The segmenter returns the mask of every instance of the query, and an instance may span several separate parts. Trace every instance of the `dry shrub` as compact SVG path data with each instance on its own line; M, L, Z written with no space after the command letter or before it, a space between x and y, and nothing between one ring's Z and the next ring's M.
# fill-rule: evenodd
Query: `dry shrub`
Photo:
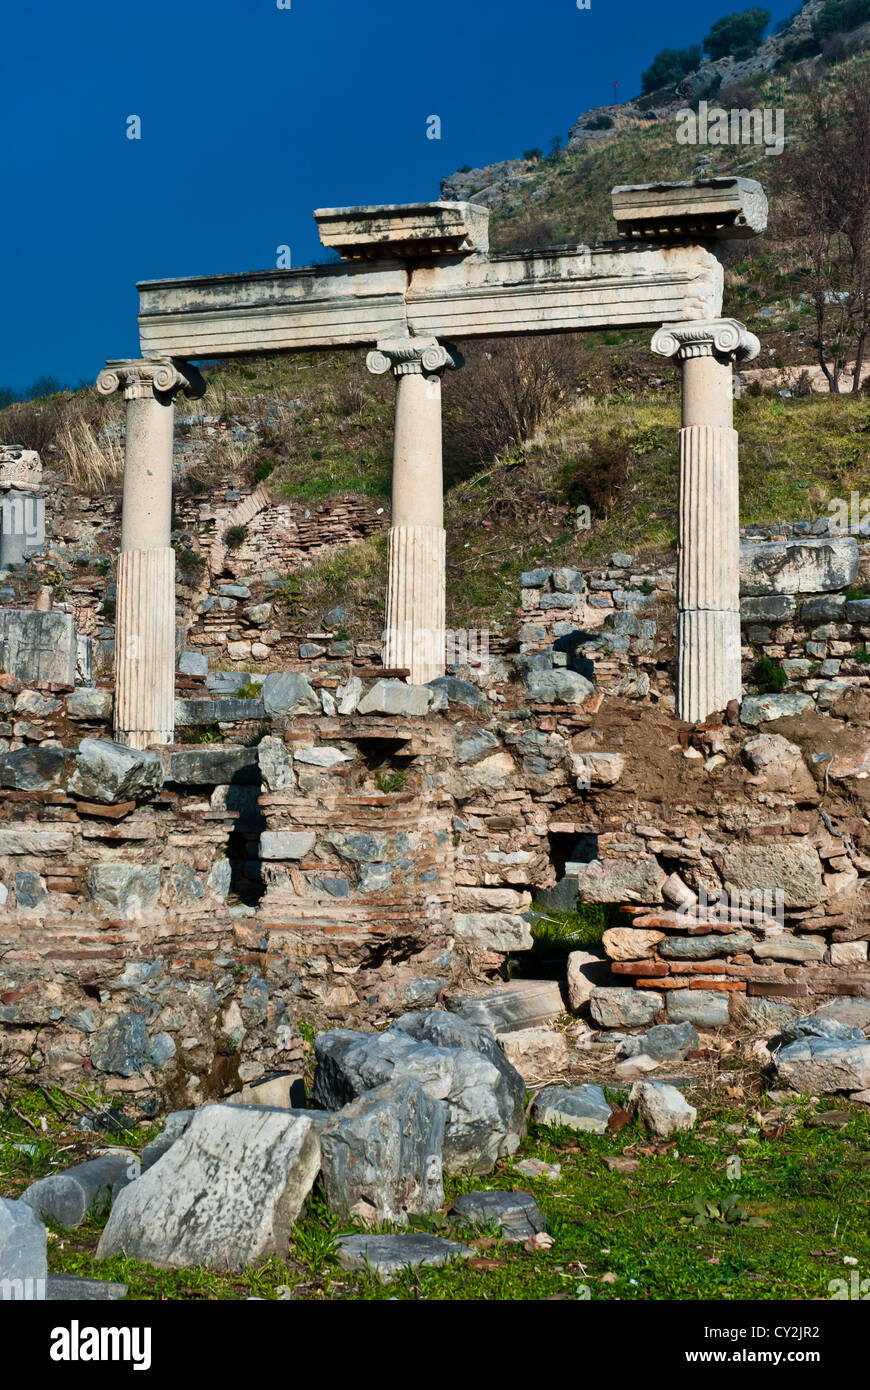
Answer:
M564 481L565 491L572 505L588 505L594 517L605 519L610 516L627 481L634 456L631 448L621 431L615 427L605 435L596 435L589 439L583 457L566 469Z
M455 481L475 470L473 466L493 460L498 454L526 443L564 402L578 375L580 350L573 335L550 335L533 338L482 340L470 348L465 367L449 380L445 402L445 451L449 481Z
M123 477L124 461L123 447L119 435L105 430L98 435L94 424L83 414L72 420L66 419L61 423L55 442L58 460L69 481L78 484L87 495L96 496L117 490Z

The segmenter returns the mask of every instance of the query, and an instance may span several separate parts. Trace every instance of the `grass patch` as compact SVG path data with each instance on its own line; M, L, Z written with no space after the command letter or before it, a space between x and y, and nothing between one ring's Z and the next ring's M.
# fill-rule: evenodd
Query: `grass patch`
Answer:
M870 1189L865 1178L870 1158L870 1114L839 1100L774 1108L757 1077L735 1072L737 1099L701 1088L690 1095L700 1114L696 1129L671 1142L651 1142L635 1121L614 1135L599 1136L562 1129L533 1129L515 1156L484 1177L459 1176L446 1179L446 1203L440 1214L412 1219L411 1227L458 1238L476 1247L473 1262L403 1274L386 1286L367 1274L340 1272L334 1254L339 1233L359 1227L333 1217L316 1192L296 1228L286 1258L273 1258L235 1274L200 1269L162 1271L121 1256L100 1263L93 1258L106 1212L97 1212L78 1230L50 1232L49 1269L128 1283L132 1299L236 1300L248 1297L345 1300L538 1300L558 1297L584 1301L829 1299L831 1281L844 1277L844 1256L870 1268ZM91 1157L106 1141L70 1128L66 1118L38 1092L17 1092L14 1104L38 1132L6 1108L0 1114L0 1190L15 1197L35 1178ZM462 1190L515 1188L533 1191L555 1239L551 1249L528 1252L491 1231L470 1232L454 1223L448 1205ZM513 1164L524 1156L562 1167L556 1182L519 1175ZM603 1159L623 1154L638 1159L639 1169L629 1174L606 1170ZM843 1127L828 1127L816 1111L833 1107L849 1117ZM148 1140L154 1127L139 1126L122 1139L135 1149ZM731 1177L734 1154L740 1157L740 1177Z

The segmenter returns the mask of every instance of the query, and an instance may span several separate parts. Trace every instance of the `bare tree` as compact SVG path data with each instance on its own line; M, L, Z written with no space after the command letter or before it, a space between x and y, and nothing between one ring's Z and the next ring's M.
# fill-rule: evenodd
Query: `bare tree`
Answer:
M784 230L807 266L815 321L814 347L831 392L837 392L852 356L851 391L859 390L870 334L870 66L858 63L827 83L815 79L804 86L805 112L798 142L785 155L784 177L790 204L784 219Z

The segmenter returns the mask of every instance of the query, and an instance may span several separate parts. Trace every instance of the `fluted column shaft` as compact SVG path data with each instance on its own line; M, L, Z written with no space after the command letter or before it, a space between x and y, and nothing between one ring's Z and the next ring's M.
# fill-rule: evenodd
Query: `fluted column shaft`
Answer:
M109 363L96 382L99 393L110 394L123 386L126 403L126 422L121 544L117 570L114 735L117 742L142 750L152 744L171 744L174 739L175 613L175 555L171 542L174 398L179 387L199 395L203 383L191 367L182 372L170 360L128 360Z
M699 722L742 696L739 576L740 571L738 438L733 426L732 359L756 355L759 342L733 319L665 326L653 338L653 350L662 355L680 357L682 372L682 425L679 444L679 539L677 593L677 716L689 722Z
M392 506L383 659L385 667L409 669L411 682L419 685L445 673L446 611L445 531L443 525L443 483L440 373L446 368L460 365L459 355L428 338L385 341L367 357L368 369L378 375L391 370L397 380L392 492Z

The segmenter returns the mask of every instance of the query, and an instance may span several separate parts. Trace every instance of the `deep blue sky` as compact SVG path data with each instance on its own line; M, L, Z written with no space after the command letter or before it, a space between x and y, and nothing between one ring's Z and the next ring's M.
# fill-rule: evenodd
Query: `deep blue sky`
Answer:
M659 49L700 41L716 18L748 6L745 0L593 0L588 12L567 0L296 0L284 11L272 0L68 0L5 0L0 44L0 122L4 192L0 214L0 384L21 388L45 372L73 382L93 379L106 357L136 355L136 280L274 267L278 245L290 244L294 267L322 256L311 213L315 206L434 200L443 174L516 155L566 133L582 110L611 101L614 80L624 100L640 90L640 73ZM798 0L764 0L775 21L797 9ZM426 118L441 116L442 140L426 139ZM142 140L125 138L129 115L141 117Z

